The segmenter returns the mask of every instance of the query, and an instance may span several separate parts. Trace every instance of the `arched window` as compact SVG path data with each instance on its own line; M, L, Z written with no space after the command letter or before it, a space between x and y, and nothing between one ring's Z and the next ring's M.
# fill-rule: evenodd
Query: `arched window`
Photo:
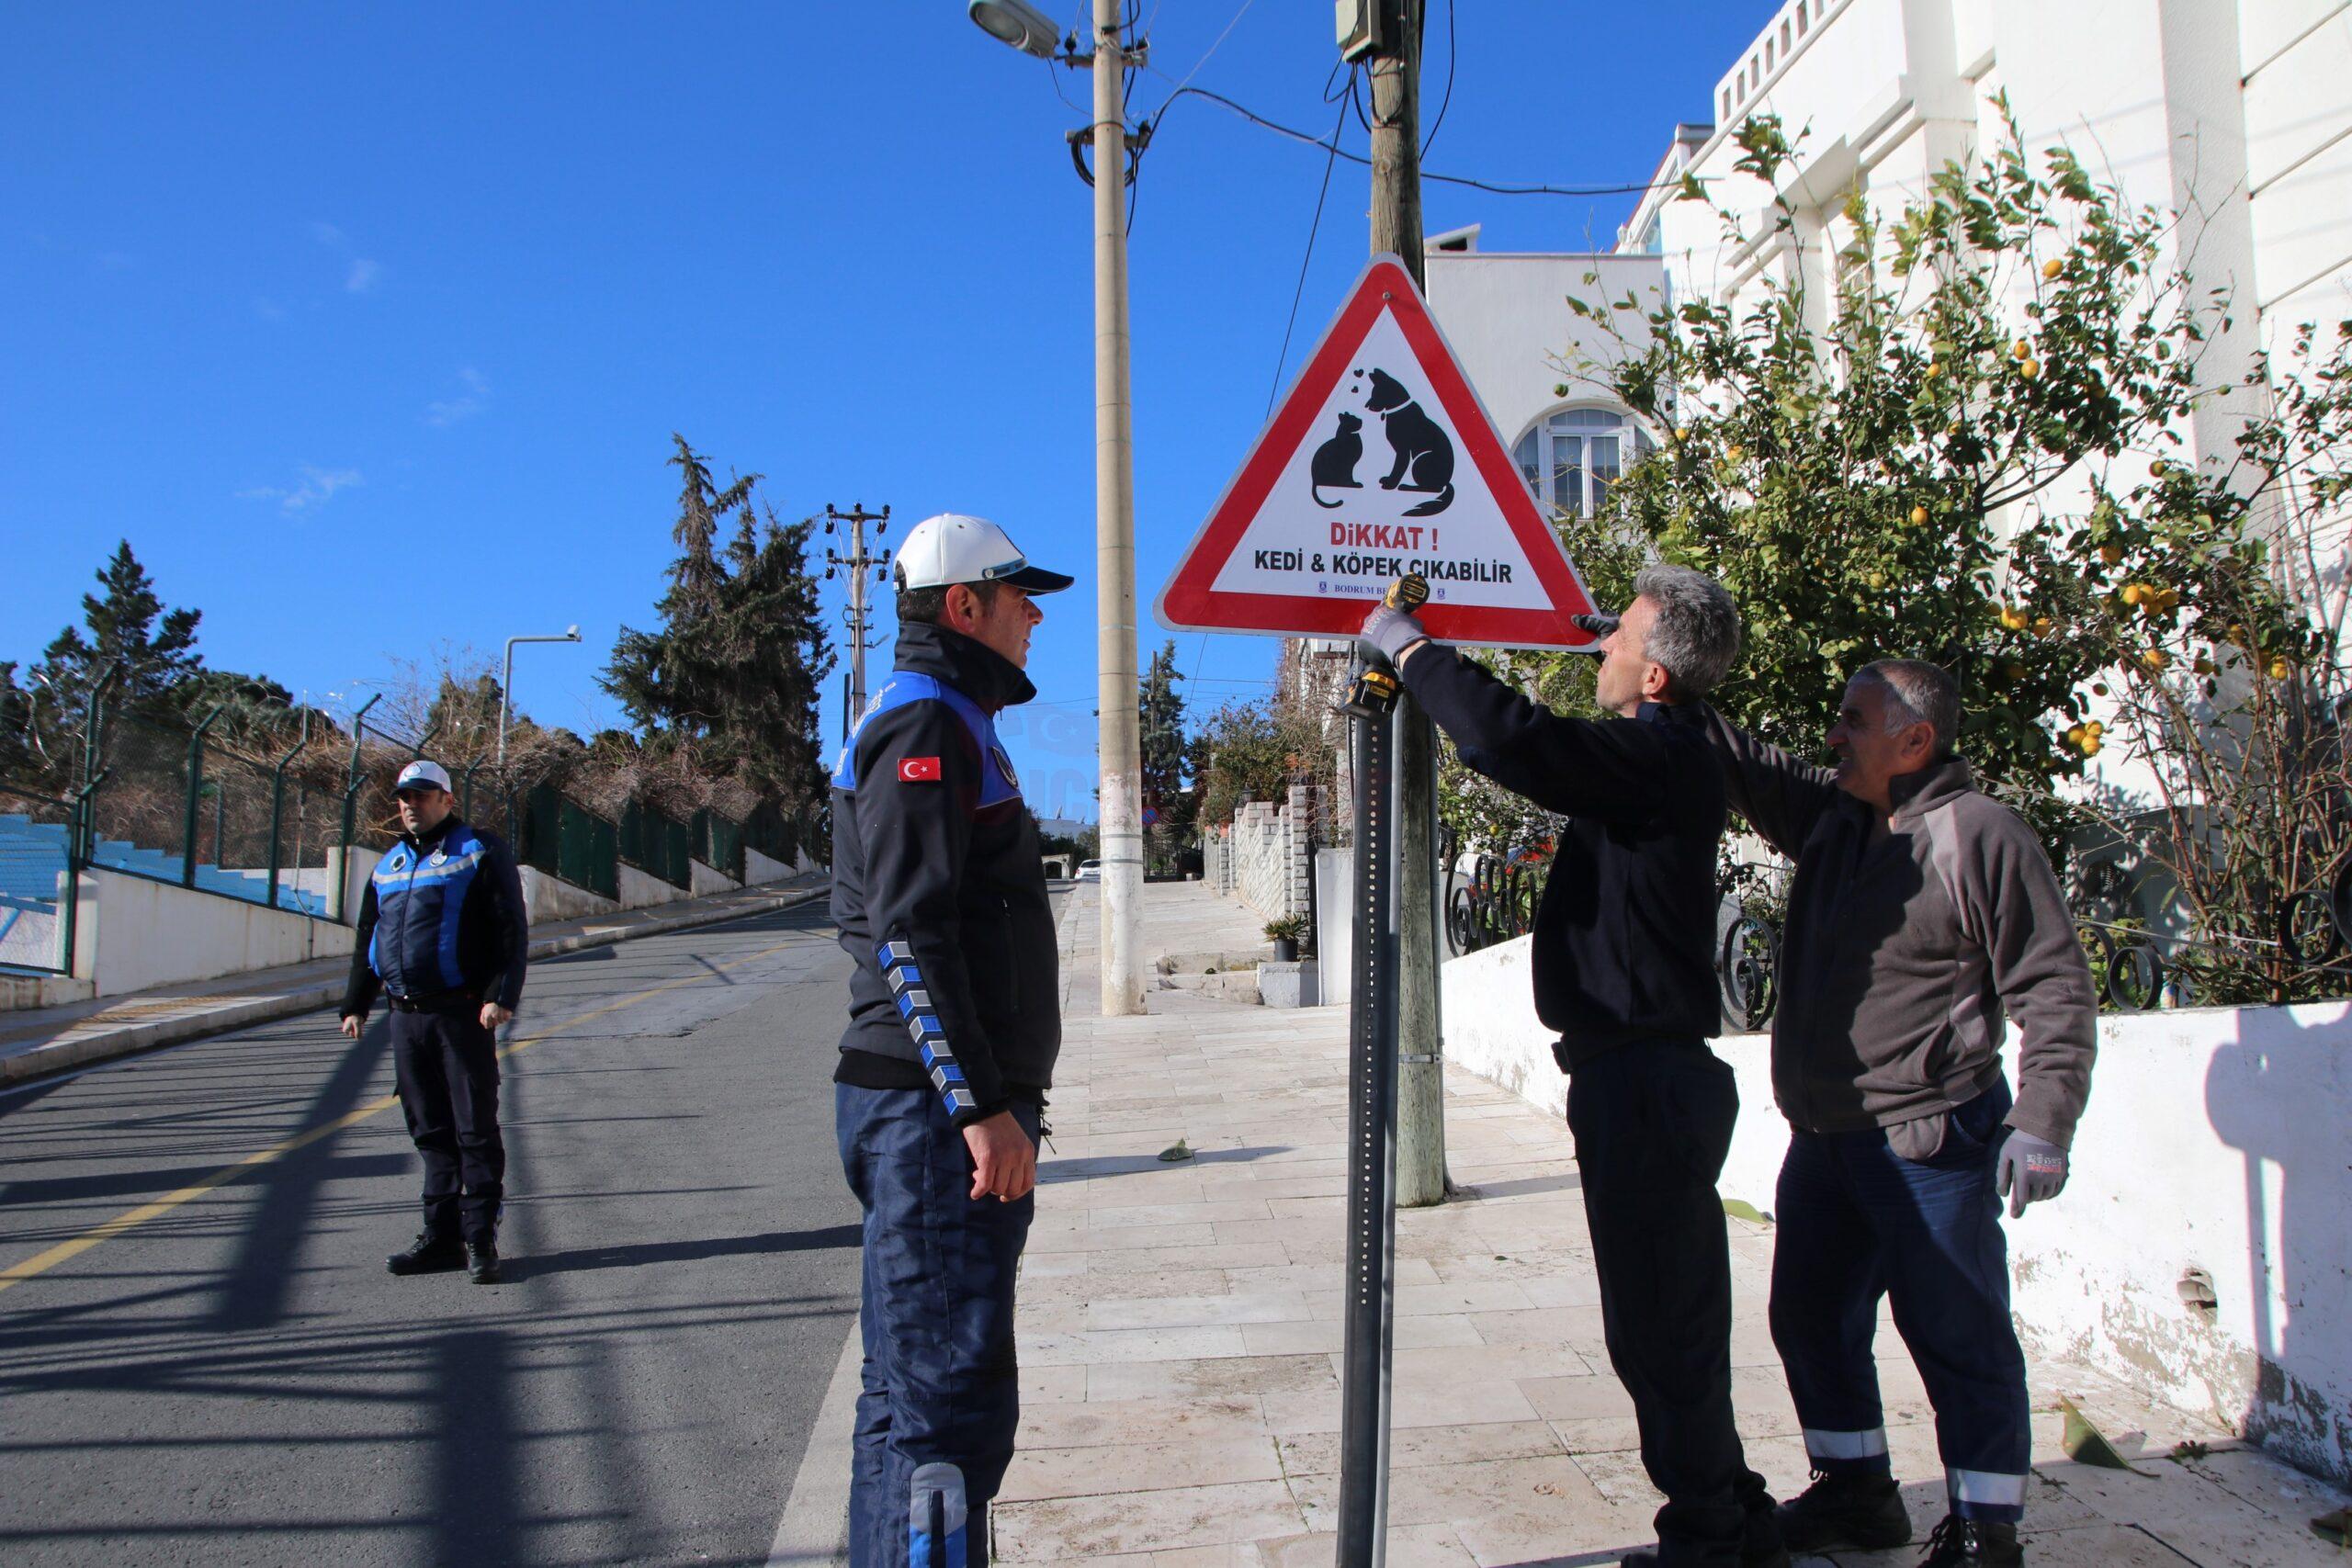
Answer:
M1654 445L1632 417L1612 409L1579 408L1555 412L1540 420L1522 434L1513 448L1518 466L1538 500L1561 513L1577 516L1594 516L1628 463L1651 450Z

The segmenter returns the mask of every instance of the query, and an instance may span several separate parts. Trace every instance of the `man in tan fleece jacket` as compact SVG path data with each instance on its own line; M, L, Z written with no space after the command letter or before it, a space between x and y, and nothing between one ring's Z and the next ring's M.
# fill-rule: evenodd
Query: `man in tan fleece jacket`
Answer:
M2017 1563L2030 1436L2023 1356L2012 1327L2001 1195L2016 1215L2064 1185L2067 1146L2086 1101L2096 1036L2096 1005L2087 966L2049 858L2024 820L1975 789L1968 765L1952 751L1961 709L1952 678L1931 663L1887 660L1866 667L1850 681L1827 740L1839 760L1834 773L1799 761L1715 718L1708 729L1733 807L1796 866L1780 960L1772 1053L1774 1095L1793 1133L1778 1187L1770 1321L1803 1427L1816 1483L1780 1510L1791 1551L1902 1545L1912 1532L1892 1474L1871 1352L1878 1298L1886 1295L1935 1408L1951 1507L1922 1568ZM1999 1055L2008 1017L2022 1032L2014 1102Z

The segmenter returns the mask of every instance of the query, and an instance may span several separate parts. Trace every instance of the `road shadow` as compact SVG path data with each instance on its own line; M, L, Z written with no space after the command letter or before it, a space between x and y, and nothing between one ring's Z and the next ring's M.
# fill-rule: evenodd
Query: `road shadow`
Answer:
M263 1190L247 1216L235 1259L219 1281L212 1325L222 1333L269 1327L283 1321L300 1250L312 1230L322 1188L342 1172L329 1140L322 1140L259 1168L257 1177L248 1180ZM311 1129L335 1122L358 1106L390 1053L390 1010L385 1010L345 1051L293 1125Z
M612 1269L688 1263L725 1257L770 1255L860 1247L863 1229L853 1223L807 1231L766 1233L755 1235L696 1239L574 1249L536 1256L517 1256L502 1258L503 1277L511 1282L540 1276Z
M1045 1159L1039 1163L1037 1179L1040 1186L1117 1174L1131 1174L1159 1170L1184 1170L1205 1165L1245 1163L1292 1152L1289 1145L1260 1145L1224 1149L1194 1149L1188 1159L1163 1161L1155 1154L1126 1155Z

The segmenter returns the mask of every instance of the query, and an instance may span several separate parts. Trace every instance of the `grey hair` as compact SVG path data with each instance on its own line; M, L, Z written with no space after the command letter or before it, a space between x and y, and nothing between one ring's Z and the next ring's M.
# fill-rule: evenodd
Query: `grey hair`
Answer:
M1918 660L1894 659L1873 661L1857 672L1858 677L1868 677L1880 683L1886 693L1886 733L1894 735L1912 724L1925 723L1930 726L1935 754L1940 756L1952 751L1961 713L1960 693L1952 675L1937 664Z
M1669 565L1654 565L1640 571L1634 581L1635 595L1651 601L1658 611L1645 637L1644 656L1668 671L1671 695L1685 700L1702 697L1717 685L1738 657L1741 642L1739 617L1731 595L1717 581L1695 570Z

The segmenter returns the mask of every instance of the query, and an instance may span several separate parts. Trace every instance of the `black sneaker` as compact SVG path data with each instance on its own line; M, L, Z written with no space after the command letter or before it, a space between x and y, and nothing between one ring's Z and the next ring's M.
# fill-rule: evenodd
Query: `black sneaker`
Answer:
M1939 1524L1930 1537L1919 1568L1962 1568L1965 1565L1982 1565L1985 1568L2021 1568L2024 1559L2016 1524L1968 1518L1951 1513Z
M497 1283L500 1279L500 1261L494 1242L478 1244L468 1243L464 1249L471 1282L479 1284Z
M1815 1470L1813 1484L1796 1497L1780 1506L1776 1514L1781 1538L1790 1551L1815 1551L1840 1544L1871 1551L1904 1546L1912 1540L1912 1526L1894 1477Z
M396 1277L458 1269L466 1266L465 1251L454 1238L434 1235L431 1232L420 1232L408 1249L389 1256L386 1260L387 1270Z

